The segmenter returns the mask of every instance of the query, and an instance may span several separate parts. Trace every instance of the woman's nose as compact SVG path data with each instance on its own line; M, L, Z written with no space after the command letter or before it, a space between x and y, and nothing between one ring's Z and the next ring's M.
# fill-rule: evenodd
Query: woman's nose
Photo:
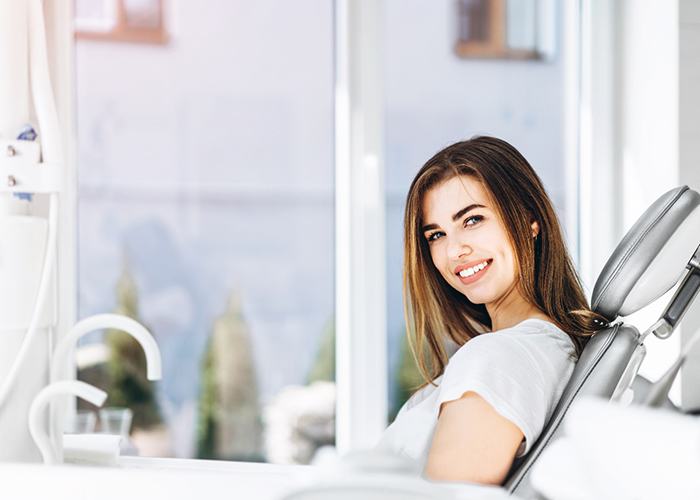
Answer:
M472 249L468 243L462 239L458 238L448 238L447 247L447 255L450 260L459 260L459 258L463 256L467 256L472 253Z

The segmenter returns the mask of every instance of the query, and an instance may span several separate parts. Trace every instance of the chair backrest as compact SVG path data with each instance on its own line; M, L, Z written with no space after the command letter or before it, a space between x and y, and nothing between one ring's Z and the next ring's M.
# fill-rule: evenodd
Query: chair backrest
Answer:
M681 279L688 263L700 244L700 194L682 185L664 194L646 210L622 240L604 267L595 285L591 300L592 308L612 322L620 315L626 316L646 306L665 293ZM552 416L528 454L515 460L503 485L508 491L524 498L537 498L529 483L529 472L545 448L561 434L568 410L575 400L582 395L610 398L635 351L642 341L639 331L634 326L618 323L608 325L591 337L580 356L569 382Z
M533 492L527 479L531 468L548 445L563 433L563 422L572 403L581 395L592 395L606 397L611 396L633 352L639 343L640 334L636 328L618 323L596 333L587 344L578 361L568 384L552 416L534 445L526 455L517 459L513 464L504 486L508 491L524 498L530 498Z

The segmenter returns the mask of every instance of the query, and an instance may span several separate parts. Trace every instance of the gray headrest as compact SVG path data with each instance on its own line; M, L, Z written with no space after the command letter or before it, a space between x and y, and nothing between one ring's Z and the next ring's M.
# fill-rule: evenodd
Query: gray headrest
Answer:
M592 295L591 308L613 322L618 316L626 316L633 313L649 304L672 288L683 276L686 266L700 244L700 194L686 186L680 186L660 196L642 215L627 233L608 260L596 282Z

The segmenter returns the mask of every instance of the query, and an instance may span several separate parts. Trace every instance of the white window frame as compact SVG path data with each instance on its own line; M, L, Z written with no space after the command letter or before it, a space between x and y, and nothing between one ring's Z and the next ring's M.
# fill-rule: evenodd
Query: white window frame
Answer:
M381 67L381 2L374 0L336 0L335 52L336 56L335 130L336 256L336 376L337 389L336 446L340 453L373 446L386 426L388 407L386 299L385 208Z
M63 171L65 176L58 202L58 222L55 290L57 308L56 325L49 345L50 353L61 336L66 335L77 321L77 147L77 137L75 115L75 71L73 27L74 8L73 1L43 2L48 61L52 87L60 128L64 159ZM65 366L59 367L63 378L76 378L77 369L73 358ZM75 411L75 405L69 399L62 403L55 403L57 408L65 415L69 415Z
M59 196L59 218L57 260L57 290L58 318L56 336L65 335L77 321L77 154L77 136L75 116L75 69L73 26L74 7L72 1L43 2L46 30L47 52L54 95L60 127L65 162L63 191ZM64 375L75 377L75 365L70 367L71 372Z
M576 67L571 70L577 74L571 81L578 81L578 86L568 85L574 102L578 133L568 136L578 137L577 160L579 167L576 175L579 187L578 202L579 253L580 257L579 266L582 280L590 298L596 278L622 236L623 195L619 190L621 179L621 153L618 145L621 133L621 125L619 116L618 91L619 69L616 64L619 60L618 35L616 28L617 2L595 0L587 1L578 0L568 3L570 13L566 28L572 40L569 45L576 54L571 53L569 59Z

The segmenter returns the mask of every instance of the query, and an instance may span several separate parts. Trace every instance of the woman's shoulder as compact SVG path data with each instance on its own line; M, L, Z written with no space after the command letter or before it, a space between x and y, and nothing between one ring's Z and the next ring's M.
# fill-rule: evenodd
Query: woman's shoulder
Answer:
M507 363L511 357L518 359L526 350L530 355L539 356L548 356L559 353L567 357L575 357L575 347L571 338L554 323L537 318L529 318L513 326L492 332L483 333L471 339L459 348L450 359L449 365L465 360L482 359L487 353L491 362L502 359Z
M527 342L542 348L548 347L555 350L564 352L571 357L573 361L577 361L576 347L570 335L557 326L553 321L545 320L537 318L529 318L514 326L509 333L522 341Z
M552 321L539 318L529 318L513 326L494 333L509 335L522 339L526 339L533 342L562 341L566 344L574 348L573 342L568 334L561 329Z

